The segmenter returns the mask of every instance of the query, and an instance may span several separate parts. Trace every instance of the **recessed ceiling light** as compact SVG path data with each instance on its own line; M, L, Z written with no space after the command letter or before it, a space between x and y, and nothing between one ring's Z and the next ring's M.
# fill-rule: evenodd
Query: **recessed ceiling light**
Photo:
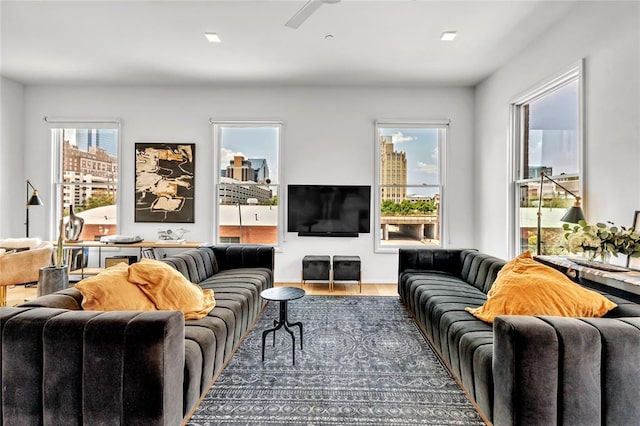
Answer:
M210 32L206 32L205 35L205 36L209 42L216 43L220 43L221 41L221 40L217 34L217 33Z
M456 38L457 34L457 32L455 31L446 31L442 33L440 40L445 41L452 41Z

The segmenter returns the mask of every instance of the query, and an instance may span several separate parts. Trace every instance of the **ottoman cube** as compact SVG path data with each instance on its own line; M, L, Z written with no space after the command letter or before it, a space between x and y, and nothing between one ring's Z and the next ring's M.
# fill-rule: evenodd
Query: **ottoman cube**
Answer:
M302 263L302 284L304 284L306 280L330 281L330 274L331 264L330 256L326 255L309 255L304 257Z
M338 281L358 281L359 286L359 290L361 293L361 261L359 256L341 256L337 255L333 257L333 282Z

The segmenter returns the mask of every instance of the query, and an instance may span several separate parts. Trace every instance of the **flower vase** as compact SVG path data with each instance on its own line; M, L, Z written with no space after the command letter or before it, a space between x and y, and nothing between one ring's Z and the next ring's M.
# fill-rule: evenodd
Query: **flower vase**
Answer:
M65 264L60 266L48 266L40 268L39 273L39 277L37 289L37 293L38 297L59 291L69 287L68 267Z
M582 257L589 262L594 262L596 261L599 254L595 251L591 250L584 250L586 251L582 252Z
M611 257L611 253L607 252L608 251L603 252L593 251L583 251L583 257L590 263L596 264L593 266L597 266L597 264L601 264L608 265L610 264Z

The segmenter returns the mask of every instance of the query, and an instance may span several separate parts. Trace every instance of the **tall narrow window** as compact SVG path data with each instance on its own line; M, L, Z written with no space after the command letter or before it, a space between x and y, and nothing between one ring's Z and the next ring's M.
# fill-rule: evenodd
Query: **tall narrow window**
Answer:
M279 208L280 180L279 175L279 155L281 142L282 124L275 122L236 122L232 123L214 123L216 178L216 203L217 219L216 235L218 243L242 243L278 245L282 219L282 215Z
M512 119L515 125L516 165L515 197L517 201L515 218L516 232L516 253L527 251L536 254L562 254L561 244L563 239L562 221L559 221L576 200L570 193L581 196L582 192L581 169L581 152L580 69L576 68L562 76L530 92L512 106ZM540 220L540 253L537 253L538 239L538 220ZM552 178L541 181L541 172Z
M79 239L89 241L117 233L118 172L119 168L118 146L119 142L118 122L96 123L50 122L50 132L56 160L54 166L54 185L56 190L53 216L56 225L61 217L67 223L71 210L83 219L84 223ZM57 227L53 226L53 236L57 235Z
M380 249L404 246L416 246L425 245L440 246L442 239L442 208L443 203L442 156L448 125L444 123L377 123L376 127L377 159L377 176L376 217L378 232L376 236L376 247Z

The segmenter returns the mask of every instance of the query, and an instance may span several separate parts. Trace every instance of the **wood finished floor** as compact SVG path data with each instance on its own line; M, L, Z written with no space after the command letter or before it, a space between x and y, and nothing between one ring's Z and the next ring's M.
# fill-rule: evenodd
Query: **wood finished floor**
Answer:
M328 289L328 283L307 283L303 286L299 283L276 283L275 286L285 286L300 287L304 289L308 295L327 295L340 296L351 295L355 296L359 295L366 296L397 296L397 288L396 284L362 284L362 292L358 293L358 287L357 283L334 283L334 291L330 293ZM15 306L37 297L37 287L13 286L7 287L7 306Z
M306 283L303 285L299 283L276 283L275 286L287 286L303 288L306 292L307 295L324 295L343 296L347 295L352 296L398 296L396 284L362 284L362 292L359 294L359 287L357 283L334 283L334 291L330 293L328 283Z

